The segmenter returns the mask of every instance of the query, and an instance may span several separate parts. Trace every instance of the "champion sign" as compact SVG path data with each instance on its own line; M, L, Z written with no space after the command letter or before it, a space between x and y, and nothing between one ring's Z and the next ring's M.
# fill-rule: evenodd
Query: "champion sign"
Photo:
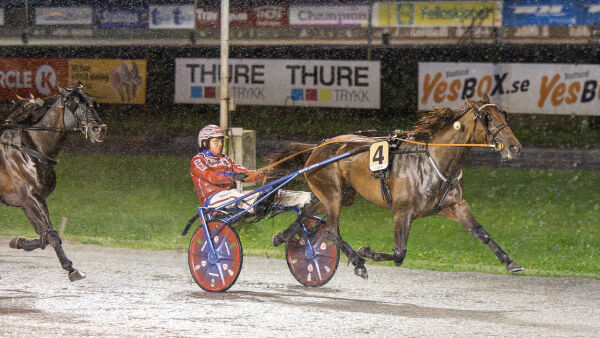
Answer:
M349 26L364 27L368 25L369 9L369 5L330 5L322 6L314 5L310 6L306 5L290 5L289 10L289 26Z
M364 108L380 109L380 63L375 61L286 60L266 59L231 59L229 68L230 80L230 95L238 105L310 106L321 107ZM176 60L176 72L175 103L218 104L220 96L220 59L195 59L181 58Z

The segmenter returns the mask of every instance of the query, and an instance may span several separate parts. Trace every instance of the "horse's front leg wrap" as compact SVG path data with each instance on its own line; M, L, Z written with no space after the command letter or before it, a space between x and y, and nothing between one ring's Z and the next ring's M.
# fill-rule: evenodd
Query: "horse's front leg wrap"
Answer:
M490 236L489 235L485 229L481 224L477 224L471 231L471 233L475 236L484 244L488 244L490 240Z
M407 253L407 249L404 249L400 250L399 248L395 248L394 251L393 256L393 260L396 266L401 266L405 258Z

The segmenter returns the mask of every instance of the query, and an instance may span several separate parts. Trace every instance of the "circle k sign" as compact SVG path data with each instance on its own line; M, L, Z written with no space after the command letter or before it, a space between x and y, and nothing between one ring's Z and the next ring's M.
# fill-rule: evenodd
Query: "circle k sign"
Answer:
M16 95L25 96L32 94L37 97L46 97L57 93L57 82L67 85L68 79L68 60L64 59L20 59L0 58L0 99L14 99Z

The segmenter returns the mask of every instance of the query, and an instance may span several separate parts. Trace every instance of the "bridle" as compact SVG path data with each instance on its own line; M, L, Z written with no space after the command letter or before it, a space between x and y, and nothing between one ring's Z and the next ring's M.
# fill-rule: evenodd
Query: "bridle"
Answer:
M504 149L504 144L499 141L496 137L500 132L502 130L508 126L506 123L498 124L489 129L489 123L494 120L489 116L489 113L482 110L488 107L498 107L494 104L488 103L478 107L473 104L472 108L474 116L473 131L473 135L475 135L476 127L478 122L480 122L486 134L485 143L487 143L488 136L495 147L493 148L498 151ZM505 112L501 111L505 116L507 116Z
M81 131L87 139L90 134L90 124L95 123L102 122L90 113L89 109L85 110L82 117L78 116L77 110L81 104L85 105L87 109L92 104L86 100L84 95L80 95L84 102L74 102L75 98L69 99L78 88L74 88L67 93L61 94L57 101L51 104L48 109L44 108L44 102L39 99L31 103L38 104L44 111L39 115L32 113L36 119L35 123L42 119L51 109L62 109L63 126L66 126L65 112L69 111L74 120L77 122L77 127L70 128L62 127L37 126L33 125L28 126L17 124L6 124L0 125L1 129L7 129L18 130L20 135L20 144L16 144L8 142L0 141L0 144L6 145L17 149L28 154L47 161L53 164L57 164L56 160L45 155L27 146L23 145L23 131L49 131L58 132Z

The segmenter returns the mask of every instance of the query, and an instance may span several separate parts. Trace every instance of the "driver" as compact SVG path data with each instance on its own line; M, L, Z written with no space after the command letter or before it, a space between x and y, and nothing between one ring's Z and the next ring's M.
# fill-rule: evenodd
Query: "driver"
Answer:
M200 148L200 152L191 159L190 174L200 203L205 206L215 207L223 204L242 196L247 193L236 190L236 182L244 182L247 177L252 176L246 181L249 182L255 181L263 177L262 170L250 170L236 163L229 157L222 154L225 135L224 131L218 126L212 124L206 126L200 130L198 137L198 141ZM254 194L236 204L238 208L246 208L253 204L257 194Z

